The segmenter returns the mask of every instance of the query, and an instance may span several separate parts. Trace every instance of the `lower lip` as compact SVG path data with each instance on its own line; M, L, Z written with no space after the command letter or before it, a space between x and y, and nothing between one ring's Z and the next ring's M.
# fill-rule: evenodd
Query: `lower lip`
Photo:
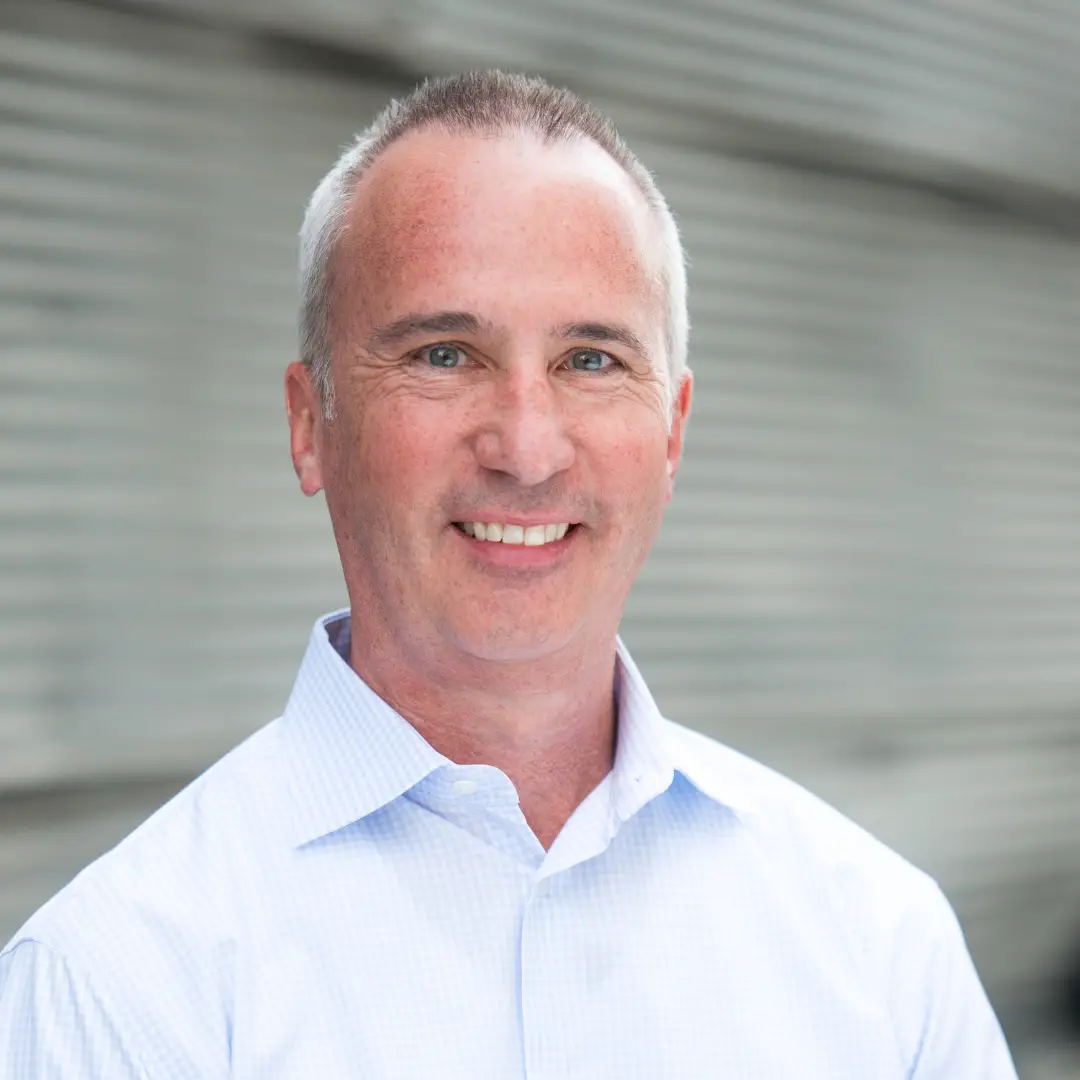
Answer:
M463 541L474 556L490 566L513 568L541 568L551 566L564 556L581 526L573 526L562 539L535 546L478 540L466 534L455 525L450 525L451 530Z

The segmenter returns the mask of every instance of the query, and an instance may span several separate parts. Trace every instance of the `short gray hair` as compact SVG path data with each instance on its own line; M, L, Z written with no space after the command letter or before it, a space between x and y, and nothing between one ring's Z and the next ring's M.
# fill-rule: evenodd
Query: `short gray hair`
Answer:
M309 368L327 419L334 415L334 391L330 374L333 339L333 258L340 239L350 198L361 176L385 149L409 132L430 126L454 133L529 133L551 143L585 137L601 147L624 169L644 197L657 222L662 246L662 284L667 296L665 403L670 424L676 392L685 370L689 329L685 259L676 221L651 174L625 143L611 120L569 90L555 88L540 78L494 71L485 71L427 80L402 101L392 100L367 129L360 133L318 185L308 205L300 234L300 358Z

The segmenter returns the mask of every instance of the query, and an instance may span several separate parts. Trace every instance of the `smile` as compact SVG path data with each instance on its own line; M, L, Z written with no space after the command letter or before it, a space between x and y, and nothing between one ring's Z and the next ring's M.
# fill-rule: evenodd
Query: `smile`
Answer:
M529 547L539 547L562 539L570 529L574 527L573 523L565 523L525 526L510 524L474 522L454 522L455 526L467 535L477 540L510 545L521 545Z

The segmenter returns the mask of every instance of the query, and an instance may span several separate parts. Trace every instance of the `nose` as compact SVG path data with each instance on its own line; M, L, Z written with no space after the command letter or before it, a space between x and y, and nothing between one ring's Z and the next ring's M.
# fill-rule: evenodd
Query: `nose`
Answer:
M524 486L537 486L570 467L574 459L574 446L567 430L565 411L548 371L526 370L523 365L518 370L504 371L493 389L494 400L475 442L475 451L479 464L487 469L507 474Z

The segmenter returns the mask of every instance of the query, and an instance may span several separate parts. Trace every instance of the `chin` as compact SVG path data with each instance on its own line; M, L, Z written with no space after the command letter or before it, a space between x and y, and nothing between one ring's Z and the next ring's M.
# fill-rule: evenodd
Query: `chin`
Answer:
M508 663L536 660L560 650L570 643L573 633L567 628L540 628L524 625L519 621L501 628L486 627L455 627L451 636L459 649L479 660Z

